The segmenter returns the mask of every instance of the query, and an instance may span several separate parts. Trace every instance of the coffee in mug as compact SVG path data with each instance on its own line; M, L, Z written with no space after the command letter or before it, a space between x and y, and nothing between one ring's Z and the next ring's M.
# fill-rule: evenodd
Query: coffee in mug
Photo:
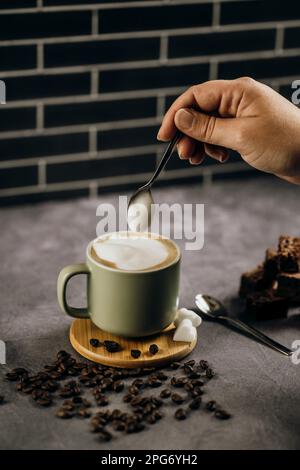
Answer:
M180 251L177 245L169 239L157 234L128 232L116 232L110 234L106 234L89 243L86 254L86 263L68 266L61 270L58 278L57 289L59 303L63 312L75 318L89 318L97 326L108 333L129 337L140 337L158 333L173 322L177 312L179 289L180 259ZM85 274L87 278L87 298L88 304L86 308L75 308L69 305L66 299L67 282L74 276L79 274Z

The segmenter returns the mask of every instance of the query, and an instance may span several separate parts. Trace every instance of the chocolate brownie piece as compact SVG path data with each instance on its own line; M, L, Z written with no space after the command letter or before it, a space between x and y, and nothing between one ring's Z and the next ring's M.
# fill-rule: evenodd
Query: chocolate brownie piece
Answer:
M300 268L300 238L293 237L287 236L280 236L279 240L278 253L278 266L280 272L293 273L299 272Z
M278 295L283 297L287 297L294 300L295 299L300 300L300 273L280 273L277 278L278 285L277 286L277 291Z
M264 277L264 270L262 265L258 265L254 270L249 271L242 274L241 279L239 294L242 297L244 297L251 293L265 289L269 287L269 283Z
M275 280L276 277L278 273L278 256L276 250L270 248L266 250L265 260L263 265L264 271L264 278L267 282L269 281L270 283Z
M259 319L271 319L278 318L286 316L288 311L289 303L288 299L278 296L273 289L269 289L262 292L258 292L250 294L247 298L246 306L247 312L253 315Z

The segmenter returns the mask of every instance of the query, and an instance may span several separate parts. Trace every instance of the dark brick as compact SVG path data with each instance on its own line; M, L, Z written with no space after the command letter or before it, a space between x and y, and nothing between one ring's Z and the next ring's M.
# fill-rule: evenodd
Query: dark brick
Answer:
M50 97L69 96L86 94L90 93L90 73L77 73L79 74L44 75L40 75L20 77L14 77L5 79L7 94L7 101L10 101L26 99L33 99L45 97Z
M0 50L0 70L14 70L29 69L36 68L36 46L29 46L2 46Z
M169 57L174 58L178 57L199 56L208 54L213 55L225 53L273 49L275 45L275 37L276 31L275 30L259 30L251 31L229 32L180 36L171 37L169 41Z
M123 129L115 129L107 131L100 131L98 134L98 150L104 150L120 148L143 146L144 145L153 145L157 144L156 136L159 128L159 126L151 126L149 127L143 127Z
M121 9L103 10L99 16L99 29L102 33L117 32L154 30L167 29L202 26L211 24L212 16L212 4L208 4L190 5L171 5L145 8L137 8Z
M231 61L219 64L219 78L226 79L232 79L240 76L247 75L257 79L262 78L283 77L281 76L300 75L300 61L298 56L296 57L286 57L265 59L249 60L239 62Z
M81 43L59 44L45 46L45 67L71 66L89 64L108 63L130 61L155 59L159 58L160 38L146 38L144 39L131 39L100 41L92 41Z
M51 191L34 193L15 196L0 196L0 205L3 206L21 205L28 204L44 202L50 200L58 200L71 199L81 197L85 197L89 195L89 191L88 187L83 189L68 189L61 191Z
M47 165L47 180L49 183L81 180L96 179L104 177L112 176L136 174L144 172L148 172L154 171L155 165L155 155L141 155L141 156L114 158L110 159L94 159L77 162Z
M28 8L32 8L36 7L36 0L25 0L27 1L21 0L1 0L0 5L0 9L12 9L23 8L21 9Z
M0 106L0 131L5 131L27 129L32 129L36 127L36 110L34 107L18 108L5 108L4 106Z
M119 120L154 117L156 113L156 98L143 98L141 99L133 99L113 101L106 101L83 103L77 103L66 105L50 105L45 107L45 122L47 127L93 123L102 122L119 121Z
M225 24L238 23L246 23L257 22L286 20L300 18L300 3L293 0L274 0L271 2L268 0L244 1L221 2L221 23Z
M284 43L284 47L287 48L299 48L300 46L300 27L296 27L294 28L286 28L285 30Z
M20 167L8 168L0 169L0 189L18 187L36 185L38 176L37 170L37 166L26 166L24 167Z
M0 139L0 160L17 159L35 157L48 156L86 152L88 151L89 142L88 133L78 133L74 134L62 134L47 136L25 137L10 139Z
M123 70L118 70L103 72L101 74L101 79L99 85L99 91L104 92L108 92L154 88L162 88L178 86L188 86L195 83L207 80L209 75L209 64L194 64L192 65L176 66Z
M85 11L79 11L77 12L60 12L7 14L0 16L0 40L31 38L53 37L79 35L86 34L90 34L91 30L91 12Z

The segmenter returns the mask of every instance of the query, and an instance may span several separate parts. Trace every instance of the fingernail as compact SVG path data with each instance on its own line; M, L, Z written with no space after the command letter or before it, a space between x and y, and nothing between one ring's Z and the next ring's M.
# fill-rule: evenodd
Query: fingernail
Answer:
M190 158L189 160L190 164L195 165L197 165L199 163L197 159Z
M227 153L221 153L220 156L220 161L221 163L225 163L228 159L228 157L229 157Z
M194 116L192 113L185 109L180 109L176 114L176 124L182 129L190 129L192 126L194 118Z

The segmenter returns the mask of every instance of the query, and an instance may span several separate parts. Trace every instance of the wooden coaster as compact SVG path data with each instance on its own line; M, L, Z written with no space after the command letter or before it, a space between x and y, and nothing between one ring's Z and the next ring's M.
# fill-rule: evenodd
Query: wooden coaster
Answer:
M189 354L194 348L197 342L197 338L193 343L179 342L174 342L172 338L174 333L175 325L171 325L160 333L150 337L133 339L116 336L103 331L93 324L90 320L82 319L77 319L73 321L70 330L70 340L73 347L77 352L89 360L109 366L121 368L154 367L162 366L174 361L180 360ZM109 353L103 346L96 348L90 345L90 338L95 338L102 342L105 340L117 341L122 347L122 351L113 353ZM157 354L153 355L149 354L149 346L154 343L160 348ZM138 349L142 352L138 359L132 358L130 353L131 349Z

